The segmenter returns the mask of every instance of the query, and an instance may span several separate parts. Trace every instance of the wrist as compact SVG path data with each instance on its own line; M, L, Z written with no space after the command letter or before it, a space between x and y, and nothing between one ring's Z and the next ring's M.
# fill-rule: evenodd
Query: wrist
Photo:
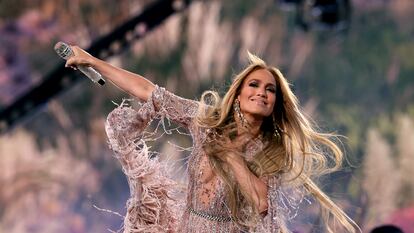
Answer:
M243 165L244 163L243 159L240 155L233 152L229 153L225 158L225 162L231 166L234 167L238 165Z
M90 65L92 67L96 69L97 69L98 65L99 67L99 61L101 61L97 58L92 56L87 60L89 60L88 62Z

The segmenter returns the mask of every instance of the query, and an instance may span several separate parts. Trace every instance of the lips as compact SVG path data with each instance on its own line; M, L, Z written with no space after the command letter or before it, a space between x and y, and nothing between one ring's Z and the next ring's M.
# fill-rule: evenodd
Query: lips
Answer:
M267 105L267 101L259 99L252 99L250 100L254 102L258 105L263 106Z

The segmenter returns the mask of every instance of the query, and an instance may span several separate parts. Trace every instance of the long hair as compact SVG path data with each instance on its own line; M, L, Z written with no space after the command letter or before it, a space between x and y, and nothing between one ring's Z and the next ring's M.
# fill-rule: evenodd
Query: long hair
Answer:
M331 214L350 232L355 232L355 228L359 229L356 223L346 215L344 211L334 203L330 199L311 179L337 170L342 166L343 154L336 144L330 139L336 135L317 132L299 108L298 100L291 90L288 82L277 68L269 66L257 56L248 53L249 65L236 76L222 100L216 91L207 91L203 93L199 110L197 116L197 124L209 130L203 147L207 154L212 170L226 183L229 206L232 216L241 226L253 222L258 215L258 211L254 207L253 202L240 190L229 169L223 161L228 151L234 149L233 140L237 134L237 126L233 106L234 102L241 90L243 82L249 74L260 69L264 69L270 72L276 81L276 101L272 115L264 119L261 129L263 138L266 143L263 149L254 156L253 161L246 162L249 169L258 177L273 175L289 174L290 181L299 183L318 200L322 207L322 215L327 223ZM245 215L242 210L247 208L253 210L254 216ZM272 133L278 129L282 136L277 137ZM328 224L326 225L328 232L332 232Z

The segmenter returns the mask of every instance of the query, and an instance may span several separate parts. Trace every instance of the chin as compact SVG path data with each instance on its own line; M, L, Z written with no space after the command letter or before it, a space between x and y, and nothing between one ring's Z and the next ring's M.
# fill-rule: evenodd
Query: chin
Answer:
M267 109L259 108L253 108L255 109L251 109L251 114L260 115L265 117L270 115L272 112Z
M267 117L271 115L271 112L263 111L252 111L248 113L257 117Z

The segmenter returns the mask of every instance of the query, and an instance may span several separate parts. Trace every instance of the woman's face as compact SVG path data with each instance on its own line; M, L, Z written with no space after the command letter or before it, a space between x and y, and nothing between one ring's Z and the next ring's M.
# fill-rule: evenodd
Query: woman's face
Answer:
M268 70L264 69L259 69L250 73L245 79L242 84L240 93L238 97L240 104L240 109L246 119L251 120L263 120L264 117L270 116L273 111L276 99L276 82L274 77Z

